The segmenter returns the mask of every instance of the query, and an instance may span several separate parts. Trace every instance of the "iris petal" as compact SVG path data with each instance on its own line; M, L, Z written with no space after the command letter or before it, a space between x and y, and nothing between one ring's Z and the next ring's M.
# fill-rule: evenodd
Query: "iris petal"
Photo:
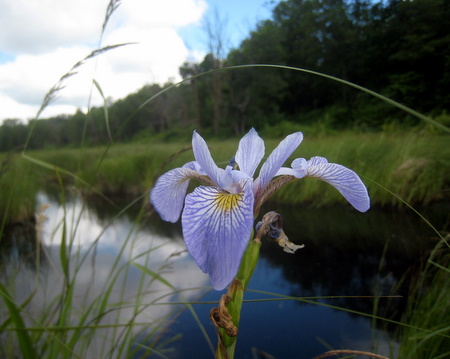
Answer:
M303 158L297 158L292 162L291 167L293 168L281 167L274 176L285 175L290 175L294 176L298 178L302 178L306 176L307 172L307 166L308 168L307 161Z
M195 171L199 174L202 175L206 175L206 174L200 166L197 161L191 161L182 166L183 168L187 168Z
M324 157L313 157L308 163L308 172L307 177L314 177L322 180L334 186L347 200L354 208L361 212L366 212L370 206L370 200L365 186L357 174L353 171L339 164L329 163Z
M255 182L254 188L255 194L262 190L270 181L273 178L284 163L291 155L300 144L303 138L303 134L301 132L297 132L288 136L282 141L280 143L269 156L265 163L263 165L260 172L259 176Z
M294 176L298 178L302 178L298 176L298 171L294 169L286 167L281 167L277 172L275 175L275 176L288 175Z
M215 163L211 155L207 145L203 138L194 130L192 141L192 145L195 158L200 167L210 178L213 182L220 186L220 182L222 175L223 177L224 170L219 168Z
M235 156L235 160L239 166L239 169L244 172L250 177L253 177L255 171L264 155L265 150L264 141L258 135L255 129L253 128L240 140L237 152Z
M253 221L253 197L251 181L248 181L241 192L237 194L230 194L216 187L198 187L186 197L185 208L182 215L183 236L188 250L201 269L209 275L214 288L220 290L226 287L236 275L243 254L247 246L252 231Z
M189 181L189 179L198 176L198 173L188 168L176 168L165 173L158 179L150 194L150 200L156 210L160 215L163 220L175 223L179 218L184 202Z

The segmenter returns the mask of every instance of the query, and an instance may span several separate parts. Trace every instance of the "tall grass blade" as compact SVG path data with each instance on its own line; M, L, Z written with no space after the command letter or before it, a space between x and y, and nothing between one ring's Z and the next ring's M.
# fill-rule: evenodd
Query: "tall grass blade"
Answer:
M436 262L430 259L429 258L428 263L429 263L442 270L447 271L445 272L450 273L450 268L447 268Z
M141 347L148 351L149 351L157 357L164 359L171 359L157 350L152 348L153 347L146 346L142 344L135 344L139 347Z
M167 286L174 291L174 293L180 292L174 286L158 274L143 266L135 262L131 264L148 275L154 278ZM186 301L185 305L186 305L189 310L197 323L210 348L214 356L215 350L209 337L206 331L197 314L192 306L192 304Z
M109 21L112 15L119 6L120 6L121 0L110 0L109 5L108 3L107 9L105 14L105 18L102 26L101 37L103 37L104 32Z
M58 166L52 164L27 155L24 152L22 155L23 158L44 168L51 170L55 170L61 173L69 176L92 190L101 197L109 203L115 206L117 205L108 197L94 187L89 183L80 177L70 171Z
M15 325L17 329L17 336L20 344L20 348L24 359L28 359L39 358L35 350L33 342L29 334L25 329L26 327L17 306L12 299L6 288L0 283L0 295L5 303L10 315L12 321Z
M60 78L54 86L49 90L45 96L39 109L35 117L35 120L38 120L43 112L50 104L56 100L58 95L61 90L65 88L65 84L66 80L73 76L77 74L77 69L86 63L85 62L102 54L108 51L124 46L129 45L134 43L128 42L130 43L125 43L106 46L102 48L93 51L83 59L74 64L70 70ZM25 153L28 147L29 142L34 131L34 127L36 126L36 122L34 120L30 129L26 140L24 146L23 153Z
M363 178L370 181L376 185L380 187L396 198L404 204L422 219L439 237L446 245L449 249L450 248L450 244L434 226L418 211L406 201L396 194L384 186L377 182L371 179L364 176L360 176Z
M113 142L112 136L111 135L109 119L109 115L106 98L105 97L101 88L98 82L94 79L93 78L93 82L95 86L99 92L103 100L103 104L105 120L106 127L108 136L111 142Z
M251 68L268 68L281 69L301 72L312 75L326 78L354 88L360 91L364 92L385 102L423 121L427 122L440 129L450 134L450 128L410 108L391 99L376 92L359 85L353 83L333 76L307 69L283 65L269 64L246 64L244 65L240 65L224 67L203 72L180 81L169 86L160 91L142 103L130 116L125 122L125 123L134 116L134 114L141 110L145 106L159 96L175 87L198 78L210 75L217 72Z

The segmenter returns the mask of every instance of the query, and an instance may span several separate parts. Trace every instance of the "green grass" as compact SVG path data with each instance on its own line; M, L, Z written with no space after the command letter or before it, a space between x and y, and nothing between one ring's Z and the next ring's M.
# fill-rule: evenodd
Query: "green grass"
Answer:
M372 205L387 205L397 207L401 205L400 201L389 192L392 192L410 204L426 205L434 201L441 201L449 199L450 150L448 145L448 136L425 136L414 133L404 133L392 135L388 135L381 133L356 133L348 132L333 136L309 138L306 131L304 140L296 154L308 159L312 156L319 155L325 157L331 162L342 164L358 173L368 188ZM277 200L294 204L307 203L317 206L329 205L343 202L340 194L329 186L313 179L304 179L286 187L275 196Z
M408 298L408 304L402 321L408 325L399 327L397 335L399 343L398 358L419 359L437 359L450 357L450 324L448 320L450 313L449 299L450 295L450 253L447 246L442 239L434 250L425 269L418 273L416 282L413 280ZM447 243L450 238L447 235Z
M37 191L50 184L57 183L60 175L65 186L75 186L86 192L95 192L107 195L126 195L136 196L147 193L159 175L172 168L181 166L185 163L194 159L189 143L149 143L116 144L110 147L75 149L45 150L27 153L34 160L44 161L46 168L26 160L17 155L10 159L0 180L0 210L7 223L28 217L34 213L34 199ZM368 188L372 205L402 206L401 202L392 193L413 205L427 205L432 202L449 200L450 149L447 136L411 132L394 134L346 132L330 135L310 135L307 127L304 140L291 158L302 157L307 159L317 155L325 157L331 162L339 163L352 169L360 175ZM314 179L304 179L288 185L272 198L287 204L301 204L319 206L328 206L345 202L339 193L330 186ZM238 144L239 138L223 141L210 141L206 138L214 159L223 168L234 155ZM265 141L267 156L281 139L269 139Z
M19 222L33 218L35 211L35 200L36 194L42 187L45 176L41 168L34 166L28 161L22 158L18 155L4 155L0 154L0 230L6 225L12 223Z

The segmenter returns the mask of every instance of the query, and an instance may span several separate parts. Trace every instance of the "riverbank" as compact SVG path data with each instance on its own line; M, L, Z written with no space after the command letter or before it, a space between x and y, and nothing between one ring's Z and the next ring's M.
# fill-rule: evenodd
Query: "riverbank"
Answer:
M159 175L172 168L180 166L194 159L189 143L138 142L126 144L115 144L111 146L79 149L52 149L27 152L25 156L17 155L1 155L2 169L0 180L0 214L4 224L21 221L32 216L35 210L35 196L40 189L56 185L61 187L79 190L86 194L95 194L106 197L122 195L139 197L149 191ZM449 200L450 149L448 145L448 136L413 133L399 133L395 134L346 132L334 135L310 136L305 132L305 138L291 158L319 156L326 157L329 161L347 166L359 174L368 188L372 205L399 207L403 205L402 200L412 205L423 206L436 202ZM345 202L337 191L321 181L308 179L297 181L277 193L273 199L288 204L300 204L317 207L334 205ZM218 165L224 167L235 154L239 139L223 141L209 141L205 138ZM280 141L270 139L265 142L267 156Z

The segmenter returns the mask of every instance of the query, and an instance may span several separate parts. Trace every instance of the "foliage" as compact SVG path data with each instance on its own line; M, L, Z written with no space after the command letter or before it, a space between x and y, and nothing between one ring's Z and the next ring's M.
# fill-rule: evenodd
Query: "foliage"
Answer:
M185 82L164 92L171 84L149 84L123 99L108 103L106 119L104 108L93 108L86 114L79 110L74 115L29 121L26 125L15 119L6 120L0 128L0 151L5 152L24 145L31 128L33 132L27 148L58 148L64 146L76 146L83 142L89 145L108 144L110 140L107 129L108 124L114 141L123 142L136 138L185 139L184 134L195 129L221 137L244 134L249 127L268 128L283 122L315 126L318 122L329 130L355 128L366 130L379 130L393 122L415 127L418 121L382 102L370 98L365 94L326 78L271 68L245 68L209 73L222 67L250 64L276 64L308 69L340 78L383 94L399 102L435 117L450 110L450 36L447 30L450 25L450 6L446 0L381 1L375 2L364 0L290 0L280 2L273 10L272 19L261 21L243 42L224 58L213 51L200 63L187 62L180 67L180 74Z
M11 223L32 219L34 215L36 199L35 197L37 192L41 187L44 179L42 170L31 164L17 155L10 154L5 156L0 156L0 235L4 226Z
M448 284L450 277L450 254L443 238L436 247L428 261L427 267L417 275L417 281L412 281L410 292L408 298L408 303L403 320L408 325L399 328L397 335L400 343L398 357L401 358L420 359L431 358L442 358L447 357L450 353L450 329L444 319L450 317L450 309L448 302L450 291Z

